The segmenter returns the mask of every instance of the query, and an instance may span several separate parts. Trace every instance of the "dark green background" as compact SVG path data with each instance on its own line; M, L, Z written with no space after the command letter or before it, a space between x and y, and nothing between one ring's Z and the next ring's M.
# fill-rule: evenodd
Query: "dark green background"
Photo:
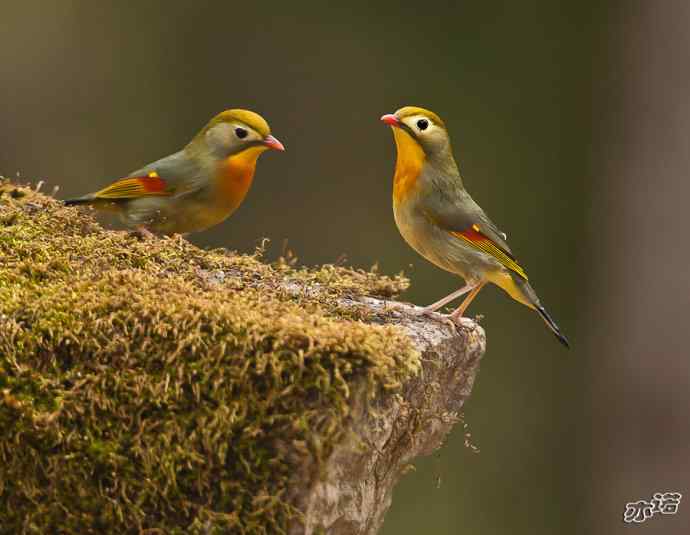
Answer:
M285 239L305 264L333 262L344 254L352 265L368 267L377 262L385 273L406 272L414 284L404 298L424 305L459 287L460 281L425 262L400 239L391 214L391 186L395 152L391 134L377 119L403 105L420 105L438 112L448 125L467 188L503 230L545 304L572 342L570 353L561 348L536 315L493 288L483 291L469 312L483 315L489 346L465 416L479 455L466 448L460 426L437 456L419 461L398 487L383 531L384 535L481 533L572 534L621 531L624 502L648 497L631 491L603 505L592 502L598 480L591 467L605 438L593 436L592 415L603 409L588 387L598 357L593 341L592 275L598 264L590 252L598 237L591 197L607 185L603 176L593 172L593 147L604 135L606 113L617 95L606 82L613 68L626 72L610 49L622 26L623 11L600 2L457 2L448 4L380 2L334 6L322 3L244 2L3 2L3 30L0 36L0 121L2 125L0 172L60 185L62 199L91 191L147 162L177 150L213 115L228 107L244 107L263 113L288 151L262 156L251 192L239 211L221 226L191 237L196 244L251 251L263 236L271 239L270 257L280 254ZM604 517L607 529L591 518Z

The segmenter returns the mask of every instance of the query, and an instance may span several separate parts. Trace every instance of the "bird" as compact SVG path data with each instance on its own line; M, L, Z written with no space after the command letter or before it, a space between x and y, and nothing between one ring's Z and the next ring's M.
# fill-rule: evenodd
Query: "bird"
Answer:
M393 211L396 224L403 238L416 252L439 268L462 277L465 283L463 287L421 310L423 314L431 314L465 294L465 300L447 317L455 323L463 316L468 306L487 283L493 283L502 289L514 300L536 311L559 341L567 348L570 344L554 320L543 307L526 274L508 245L506 235L494 224L466 190L457 164L454 158L449 134L443 121L436 113L420 107L406 106L391 114L382 115L381 121L392 128L397 154L393 185Z
M133 228L146 236L157 234L163 235L184 234L201 231L221 223L237 209L243 201L252 183L258 157L268 149L285 150L284 145L272 135L268 123L261 115L245 109L228 109L214 116L183 149L147 165L114 182L100 190L81 197L64 201L66 206L89 205L101 210L116 212L126 226Z

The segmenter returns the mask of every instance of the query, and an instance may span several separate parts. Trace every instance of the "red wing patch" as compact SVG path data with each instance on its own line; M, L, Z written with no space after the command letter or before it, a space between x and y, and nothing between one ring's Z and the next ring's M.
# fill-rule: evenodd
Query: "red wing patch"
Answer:
M514 257L499 247L489 238L482 233L478 225L474 224L471 228L461 232L450 232L454 236L464 240L473 247L496 258L503 266L517 274L527 281L528 278L523 268L519 265Z
M95 195L96 198L103 199L119 199L136 198L146 196L168 196L173 194L165 181L155 172L151 172L146 176L126 178L115 182L102 190L98 191Z

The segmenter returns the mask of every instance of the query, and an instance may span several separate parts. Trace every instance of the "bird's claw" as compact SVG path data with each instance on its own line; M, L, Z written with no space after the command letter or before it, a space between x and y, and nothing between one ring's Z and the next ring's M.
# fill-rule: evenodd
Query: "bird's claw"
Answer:
M466 318L462 315L446 314L433 310L428 307L422 307L400 303L390 307L411 316L414 316L420 318L428 318L434 321L441 322L454 330L463 327L463 323L462 320ZM483 316L480 315L474 320L478 322Z
M437 312L437 311L429 309L428 307L415 307L411 312L411 314L422 317L435 318L439 316L443 316L443 314Z
M454 321L452 314L446 314L430 309L427 307L414 307L416 308L410 313L419 317L425 317L435 321L439 321L445 324L454 329L456 329L459 324Z
M461 326L461 324L458 320L461 318L454 318L451 313L446 315L442 315L443 321L446 325L450 326L453 330L457 330L457 328Z
M410 316L421 317L426 317L434 319L444 315L425 307L420 307L412 304L404 303L392 303L388 305L389 310L394 310Z

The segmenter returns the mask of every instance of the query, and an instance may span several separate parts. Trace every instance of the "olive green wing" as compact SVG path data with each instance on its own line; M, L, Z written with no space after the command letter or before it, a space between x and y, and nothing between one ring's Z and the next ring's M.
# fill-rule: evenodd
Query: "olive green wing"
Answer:
M423 203L422 210L430 221L456 238L462 240L468 245L495 258L503 266L523 279L527 281L527 275L525 271L518 263L506 241L506 236L488 217L464 189L457 194L458 199L453 201L446 195L440 194Z

